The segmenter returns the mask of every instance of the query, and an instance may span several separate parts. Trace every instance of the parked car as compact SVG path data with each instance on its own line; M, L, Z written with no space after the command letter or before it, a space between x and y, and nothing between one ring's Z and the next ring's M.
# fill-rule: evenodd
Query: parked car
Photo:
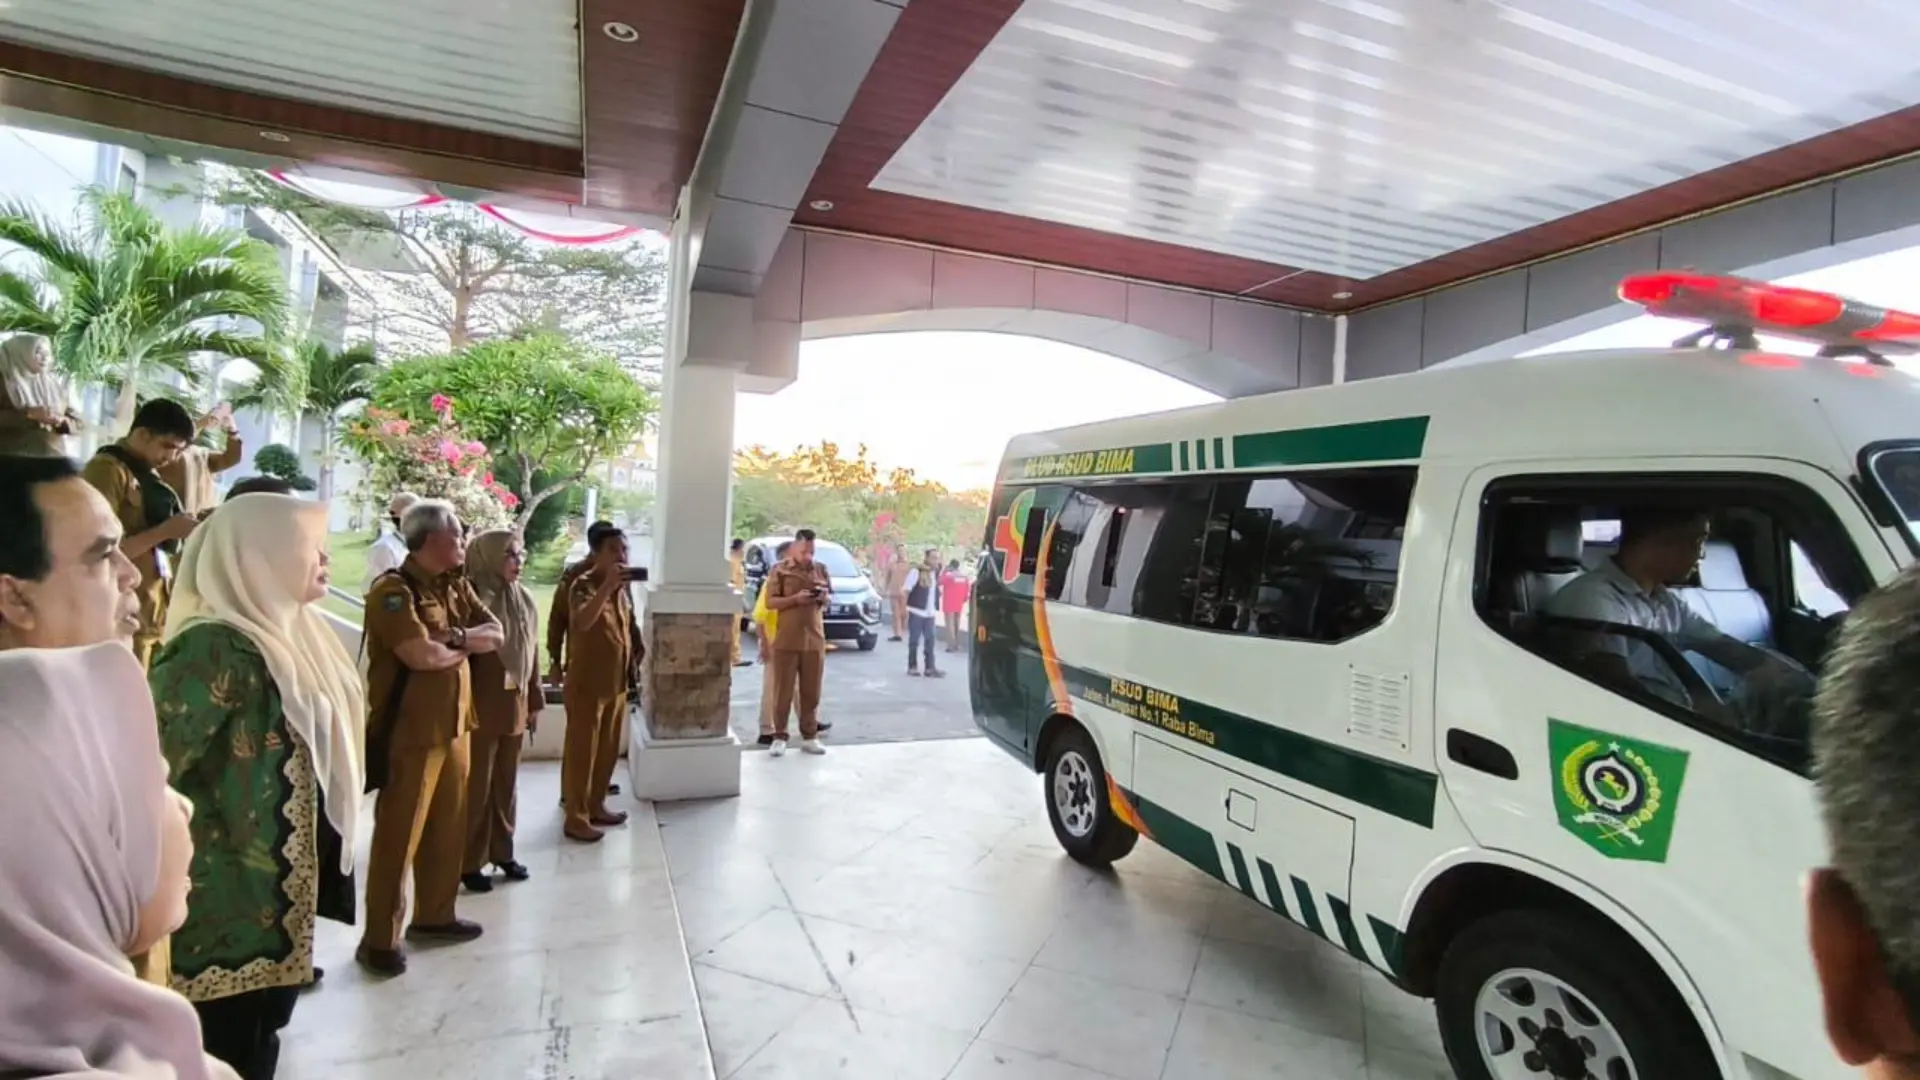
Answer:
M833 595L825 613L826 637L831 641L855 641L860 651L870 651L877 647L881 622L881 598L868 577L861 571L846 548L834 542L822 539L815 542L815 559L825 567L832 582ZM775 551L792 537L760 537L748 543L744 554L747 582L745 596L749 609L755 602L768 570L776 562Z

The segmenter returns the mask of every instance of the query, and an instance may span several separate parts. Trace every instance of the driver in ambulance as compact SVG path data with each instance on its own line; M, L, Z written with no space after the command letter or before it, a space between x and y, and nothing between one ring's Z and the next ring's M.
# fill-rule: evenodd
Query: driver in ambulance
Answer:
M1811 693L1811 678L1789 660L1726 635L1668 586L1694 574L1709 536L1709 519L1705 512L1657 508L1623 510L1618 552L1557 591L1544 607L1547 616L1623 625L1659 634L1682 652L1694 652L1761 686ZM1582 656L1599 674L1632 681L1672 703L1706 711L1713 703L1694 701L1680 675L1652 647L1625 635L1594 632L1580 634Z

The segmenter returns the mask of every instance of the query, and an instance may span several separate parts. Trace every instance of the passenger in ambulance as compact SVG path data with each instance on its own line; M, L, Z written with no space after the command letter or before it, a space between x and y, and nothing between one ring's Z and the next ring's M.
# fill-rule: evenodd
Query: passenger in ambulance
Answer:
M1550 617L1615 624L1653 632L1681 651L1696 653L1733 672L1742 684L1730 705L1733 721L1745 730L1791 737L1804 731L1804 710L1793 707L1811 698L1813 678L1793 660L1734 638L1690 607L1673 587L1693 577L1709 537L1709 517L1705 512L1662 508L1633 508L1622 511L1618 550L1553 594L1543 612ZM1581 661L1599 677L1631 681L1667 701L1710 714L1716 711L1712 702L1695 701L1680 673L1652 647L1625 634L1580 633Z

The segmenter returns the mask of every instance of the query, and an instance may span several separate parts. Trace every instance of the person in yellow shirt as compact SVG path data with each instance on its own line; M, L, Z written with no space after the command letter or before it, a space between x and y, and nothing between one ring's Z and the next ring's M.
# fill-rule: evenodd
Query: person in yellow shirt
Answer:
M763 682L759 718L759 746L771 746L774 739L777 697L773 674L772 644L777 627L779 614L768 606L766 589L764 583L758 594L752 616L757 629L758 661L763 671ZM790 542L782 542L776 550L776 560L784 558L790 547Z
M729 554L731 585L743 595L746 584L745 558L745 540L736 536L731 542ZM750 662L743 659L741 644L742 618L736 617L731 626L731 662L736 667L747 666Z

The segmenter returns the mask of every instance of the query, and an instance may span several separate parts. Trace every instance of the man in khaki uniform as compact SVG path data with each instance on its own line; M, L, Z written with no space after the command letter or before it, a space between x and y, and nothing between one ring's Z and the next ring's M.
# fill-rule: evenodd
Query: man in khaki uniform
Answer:
M364 635L368 666L367 768L370 786L379 787L366 888L366 927L355 959L374 975L393 976L406 971L405 957L398 946L406 900L406 871L411 865L416 892L415 917L405 933L411 938L468 941L482 934L479 924L457 918L455 906L464 854L465 806L473 716L468 656L499 650L504 632L460 572L466 554L462 525L450 504L430 499L412 506L402 520L402 536L410 553L399 569L378 579L366 597Z
M821 691L825 656L824 611L831 598L831 582L825 568L813 560L815 533L809 529L798 530L785 558L775 565L765 581L769 609L777 614L773 651L772 675L775 692L775 733L769 752L781 757L788 747L787 724L797 696L802 752L813 754L825 753L818 739L819 728L817 712Z
M567 720L562 768L562 802L565 814L564 835L578 842L595 842L603 838L602 828L625 824L629 815L606 807L606 796L619 752L636 644L632 637L633 613L627 575L628 548L625 534L615 528L603 531L590 551L587 570L567 586L568 648L563 694Z
M195 436L195 421L180 403L157 398L139 407L127 437L100 450L86 465L82 476L105 497L125 531L120 550L140 571L140 628L133 637L132 648L144 666L148 664L157 648L164 625L174 560L183 542L198 524L198 517L185 511L178 494L162 479L161 472L175 461Z
M555 590L548 615L546 644L550 667L548 681L554 684L561 683L565 667L565 647L569 626L569 597L572 584L593 566L593 552L606 534L617 530L613 522L602 520L590 524L585 534L589 551L588 557L567 566L563 570Z
M244 448L230 406L224 404L196 422L196 437L218 425L224 430L224 448L216 452L191 443L172 461L158 470L161 477L179 496L184 512L199 515L219 505L215 498L214 475L236 467L244 455Z

